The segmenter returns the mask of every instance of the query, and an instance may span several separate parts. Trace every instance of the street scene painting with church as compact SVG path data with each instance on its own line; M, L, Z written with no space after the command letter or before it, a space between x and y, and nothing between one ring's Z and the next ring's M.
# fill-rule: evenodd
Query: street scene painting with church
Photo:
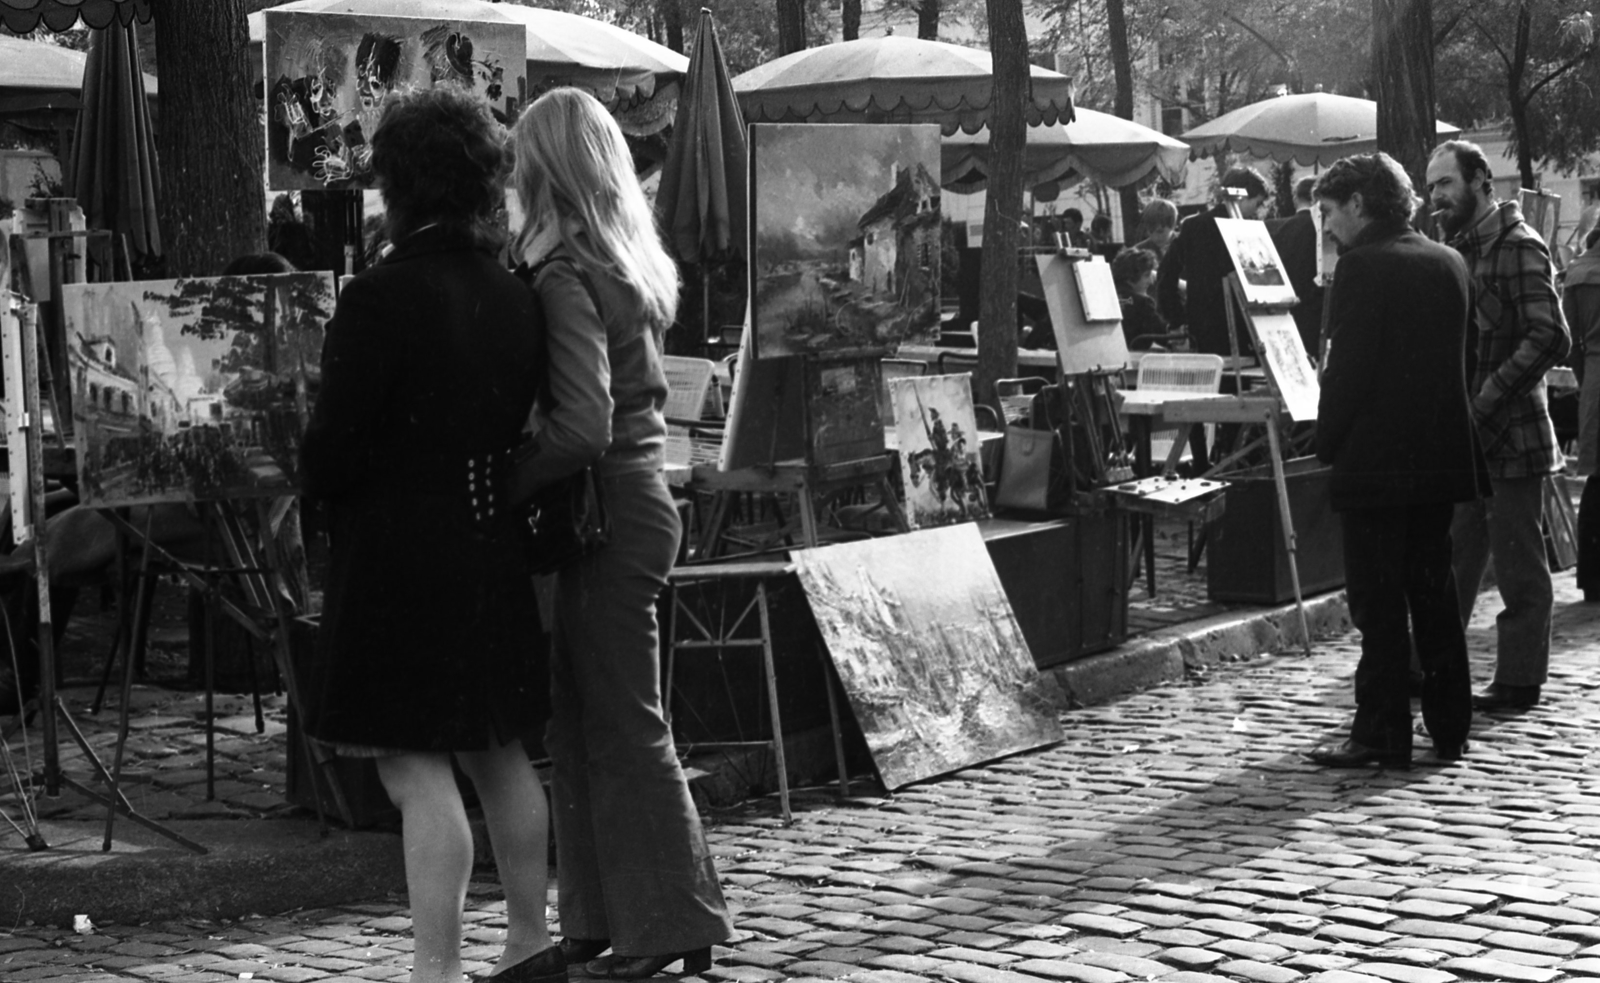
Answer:
M904 342L931 342L938 335L941 241L939 127L932 125L833 125L775 124L752 126L754 245L752 312L756 354L760 358L892 348Z
M73 417L82 503L103 506L286 494L295 490L298 453L319 373L323 329L335 306L331 273L292 274L69 285L63 288Z

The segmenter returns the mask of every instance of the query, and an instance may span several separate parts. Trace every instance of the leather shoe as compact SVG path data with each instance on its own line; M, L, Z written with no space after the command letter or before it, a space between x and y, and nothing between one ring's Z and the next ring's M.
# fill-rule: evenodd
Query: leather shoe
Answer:
M485 983L568 983L567 963L559 946L551 946L501 971L477 978Z
M1357 767L1369 764L1377 764L1402 767L1408 767L1410 763L1410 750L1396 751L1369 747L1351 739L1337 745L1321 745L1306 753L1306 757L1314 763L1332 767Z
M1456 744L1434 744L1434 758L1443 761L1456 761L1461 759L1470 748L1470 743L1464 740Z
M584 964L600 956L611 947L610 939L589 939L565 937L559 941L559 947L568 965L572 966Z
M656 976L669 965L681 959L683 963L682 975L697 975L710 969L712 964L710 946L694 950L657 956L628 956L615 954L590 961L585 968L590 977L627 980L645 979Z
M1474 709L1487 711L1531 708L1540 702L1541 686L1516 686L1492 682L1485 690L1474 696L1472 701Z

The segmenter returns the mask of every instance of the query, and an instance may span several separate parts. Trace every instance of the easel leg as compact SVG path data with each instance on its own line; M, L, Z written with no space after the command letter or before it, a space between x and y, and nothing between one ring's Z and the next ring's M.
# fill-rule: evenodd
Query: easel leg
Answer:
M845 756L840 716L835 688L836 686L829 656L822 644L818 642L816 649L823 676L828 705L836 765L838 789L840 798L847 798L851 793L849 776Z
M134 662L131 645L124 660L118 712L118 735L113 754L111 773L111 787L120 788L120 770L129 731L129 722L131 710L131 692L134 674ZM142 635L143 625L148 616L143 602L148 578L149 551L144 551L142 556L138 592L138 601L129 635L130 641ZM107 852L111 849L116 809L108 804L102 849ZM145 539L149 538L153 509L147 512Z
M756 587L761 625L764 665L772 731L772 742L780 794L780 801L783 819L786 824L792 823L784 741L778 698L766 588L765 583L758 581Z
M215 538L218 532L214 504L201 505L206 541L207 571L206 576L207 584L204 620L205 653L203 661L206 765L206 801L215 801L215 716L214 712L217 598L222 586L216 571Z
M1289 566L1290 575L1305 652L1308 657L1312 654L1310 633L1306 616L1297 565L1296 537L1294 531L1278 430L1276 413L1266 423L1270 445L1281 518Z
M274 655L292 706L303 707L290 649L289 632L289 617L278 589L281 583L281 557L272 534L265 502L258 505L263 555L269 570L274 571L279 583L270 583L268 593L276 622L272 640ZM355 827L354 818L332 760L326 749L307 735L302 735L301 750L321 834L324 838L329 834L319 777L326 781L340 819L349 827Z

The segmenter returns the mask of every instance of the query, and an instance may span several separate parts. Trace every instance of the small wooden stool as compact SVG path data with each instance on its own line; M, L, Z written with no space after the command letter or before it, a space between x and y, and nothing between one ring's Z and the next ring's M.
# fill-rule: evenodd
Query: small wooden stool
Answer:
M769 744L774 755L784 822L792 822L787 771L777 687L767 589L767 581L794 573L795 566L788 562L767 560L680 566L672 570L667 578L672 589L664 679L664 712L670 726L676 656L679 650L720 650L742 648L761 648L772 735L770 742L721 742L697 745L703 747L743 747ZM715 625L706 623L682 600L681 587L731 580L754 579L755 593L734 619L718 618ZM841 796L848 796L849 790L838 707L825 656L822 664ZM739 635L754 611L758 615L759 635ZM680 612L694 632L692 637L679 640L678 627Z

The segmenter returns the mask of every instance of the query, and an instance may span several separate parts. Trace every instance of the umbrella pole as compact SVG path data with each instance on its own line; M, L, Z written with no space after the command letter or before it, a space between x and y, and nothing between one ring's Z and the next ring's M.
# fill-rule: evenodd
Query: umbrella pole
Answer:
M709 262L701 261L702 281L702 332L701 343L704 350L711 350L706 347L711 340L711 300L710 287L711 279Z

